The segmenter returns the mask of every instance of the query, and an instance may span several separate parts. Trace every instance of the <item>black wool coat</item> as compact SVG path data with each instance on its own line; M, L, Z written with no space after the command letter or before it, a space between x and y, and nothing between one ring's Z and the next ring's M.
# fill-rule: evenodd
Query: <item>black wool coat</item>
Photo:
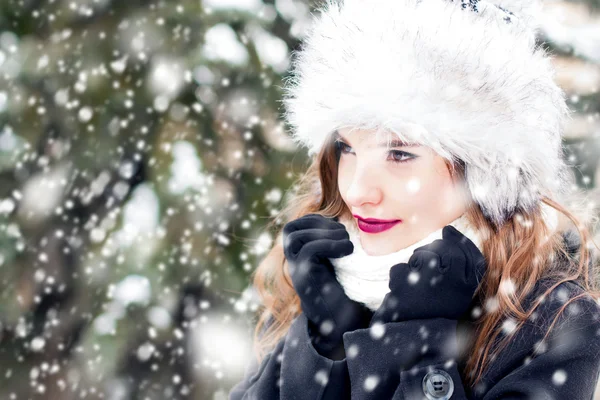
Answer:
M293 321L287 333L260 364L254 358L247 368L243 380L235 385L229 394L229 400L267 400L282 399L291 400L368 399L419 400L423 399L488 400L499 399L592 400L600 372L600 303L588 294L574 301L562 312L546 341L542 339L560 308L569 299L583 292L583 288L578 281L569 281L556 286L524 326L512 332L510 321L502 325L507 329L495 341L503 340L504 334L512 336L509 344L484 372L482 380L473 389L466 384L464 367L471 351L460 338L472 337L475 325L470 311L458 322L440 318L387 323L384 337L373 337L369 328L344 333L343 339L346 356L343 360L333 360L319 354L312 345L312 336L305 316L302 312ZM443 340L458 340L459 357L455 362L445 362L427 357L427 347ZM415 346L422 349L422 357L414 362L409 370L394 371L386 367L394 357L400 357ZM552 284L551 279L541 279L525 301L525 310ZM571 251L575 251L580 240L570 232L563 236ZM472 307L483 307L475 300ZM423 330L430 333L423 336Z

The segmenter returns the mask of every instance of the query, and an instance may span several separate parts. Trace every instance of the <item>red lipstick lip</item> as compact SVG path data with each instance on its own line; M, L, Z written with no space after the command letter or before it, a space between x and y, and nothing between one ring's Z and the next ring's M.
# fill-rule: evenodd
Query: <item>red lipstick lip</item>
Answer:
M366 220L361 218L356 215L354 215L358 220L357 224L359 228L363 231L367 233L377 233L385 231L391 228L402 221L400 220L389 220L387 221L383 220L371 219Z
M402 220L383 220L371 218L363 218L357 215L352 214L354 215L353 216L359 220L372 224L378 224L391 223L400 221Z

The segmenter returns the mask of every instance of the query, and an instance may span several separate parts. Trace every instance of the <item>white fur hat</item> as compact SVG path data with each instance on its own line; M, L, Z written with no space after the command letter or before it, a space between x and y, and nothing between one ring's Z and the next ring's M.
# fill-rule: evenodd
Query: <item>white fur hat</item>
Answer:
M569 113L563 92L554 81L554 70L547 52L536 44L537 16L543 5L537 0L425 0L325 0L295 55L292 72L284 81L285 117L292 129L292 140L309 148L309 156L317 153L335 130L344 127L381 130L395 133L400 139L428 146L448 160L464 160L466 167L466 182L473 198L489 220L499 226L517 210L529 210L539 205L540 194L557 199L571 187L572 174L563 159L561 133Z

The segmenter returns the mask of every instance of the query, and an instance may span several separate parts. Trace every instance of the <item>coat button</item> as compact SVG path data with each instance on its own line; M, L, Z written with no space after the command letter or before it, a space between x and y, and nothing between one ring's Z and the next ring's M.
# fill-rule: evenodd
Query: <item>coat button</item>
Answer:
M426 374L422 383L423 391L428 400L446 400L450 399L454 389L454 384L450 375L445 371L438 369L434 369Z

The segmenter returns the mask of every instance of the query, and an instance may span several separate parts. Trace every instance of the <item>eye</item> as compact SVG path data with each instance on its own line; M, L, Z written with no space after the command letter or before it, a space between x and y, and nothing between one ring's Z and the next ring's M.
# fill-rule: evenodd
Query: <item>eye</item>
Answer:
M409 162L413 159L419 157L410 153L398 150L390 150L389 153L392 158L390 161L396 164ZM340 153L345 154L350 152L351 147L347 145L347 144L340 140L335 140L336 149Z
M392 150L388 153L394 158L391 161L395 163L403 163L408 162L413 159L418 157L410 153L398 150ZM401 159L399 159L403 157L407 157L408 158Z
M351 147L347 145L343 142L339 140L336 140L336 149L341 152L344 153L346 148L350 148Z

